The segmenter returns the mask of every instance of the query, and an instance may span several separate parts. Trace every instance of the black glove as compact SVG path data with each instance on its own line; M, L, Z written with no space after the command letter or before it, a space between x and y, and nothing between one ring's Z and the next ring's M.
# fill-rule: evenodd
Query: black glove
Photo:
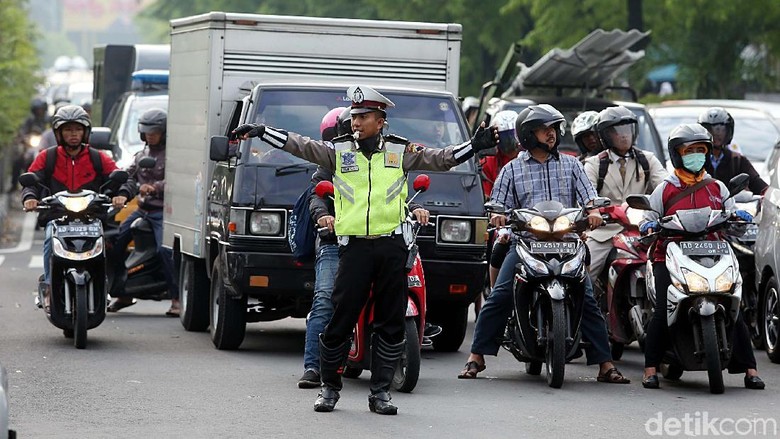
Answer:
M236 135L236 137L242 137L245 135L248 137L259 137L263 135L265 131L265 125L261 124L243 124L234 129L232 133Z
M498 129L495 127L491 127L485 128L484 126L480 126L473 136L471 140L472 149L476 152L498 146L499 140Z

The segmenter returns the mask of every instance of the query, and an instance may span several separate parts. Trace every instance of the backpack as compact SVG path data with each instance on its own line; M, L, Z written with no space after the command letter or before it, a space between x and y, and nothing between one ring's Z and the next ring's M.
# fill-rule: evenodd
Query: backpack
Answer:
M315 251L316 233L315 224L309 210L309 201L314 189L314 185L309 185L298 198L293 207L288 223L288 240L294 259L299 262L307 262L314 259Z
M597 195L601 192L610 162L608 151L605 150L598 154L599 160L598 178L596 188ZM649 189L650 179L650 168L648 160L642 151L633 147L635 158L642 169L644 174L646 191ZM639 175L637 175L637 181L639 181Z
M46 149L46 160L44 169L45 181L50 182L52 176L56 165L57 151L58 146L56 145ZM98 178L103 179L103 173L102 160L98 151L92 147L88 147L88 150L92 164Z

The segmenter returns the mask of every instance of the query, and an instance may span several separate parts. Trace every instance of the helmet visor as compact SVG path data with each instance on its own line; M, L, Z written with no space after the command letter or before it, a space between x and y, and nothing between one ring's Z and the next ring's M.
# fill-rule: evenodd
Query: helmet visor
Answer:
M629 124L617 125L606 128L605 133L605 140L609 145L609 147L621 150L627 150L632 146L636 135L636 125L632 123Z
M728 132L728 127L724 124L715 124L713 125L707 125L706 127L713 137L713 144L719 146L723 146L725 142Z

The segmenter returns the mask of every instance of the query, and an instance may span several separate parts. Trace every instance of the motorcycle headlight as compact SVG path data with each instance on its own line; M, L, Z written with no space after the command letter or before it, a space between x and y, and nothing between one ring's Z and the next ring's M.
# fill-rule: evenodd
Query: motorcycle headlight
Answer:
M688 287L688 291L692 293L704 293L709 291L709 284L706 278L698 274L693 272L686 269L682 269L683 276Z
M250 219L250 233L257 235L276 236L280 234L281 230L282 218L280 213L274 212L264 212L252 212Z
M582 260L584 257L585 249L584 251L584 246L580 246L577 251L576 255L562 265L561 270L561 275L574 275L579 269L582 265Z
M546 264L538 260L525 249L526 248L519 243L516 246L517 252L521 259L529 268L532 272L532 274L539 275L545 275L549 273Z
M451 242L466 243L470 241L471 237L471 223L469 220L453 219L442 219L439 230L440 239L445 242Z
M566 216L560 216L554 221L553 226L553 232L557 233L562 232L568 232L572 228L573 224L571 220Z
M39 147L42 136L40 135L30 135L28 140L30 147L34 148L38 148L38 145Z
M534 216L528 223L530 229L534 231L541 232L550 232L550 225L548 221L544 218L540 216Z
M52 247L53 253L59 257L76 261L81 261L91 259L103 253L103 237L97 239L93 248L82 252L74 252L66 249L62 244L59 239L52 239Z
M721 275L716 278L715 285L715 291L723 293L728 292L732 289L734 283L733 268L729 266Z
M747 212L752 216L755 217L757 214L757 203L753 202L748 202L750 203L735 203L736 209L739 210L743 210Z
M94 195L85 195L87 196L73 197L69 197L61 196L57 197L58 201L64 206L66 210L76 213L80 212L86 209L94 199Z

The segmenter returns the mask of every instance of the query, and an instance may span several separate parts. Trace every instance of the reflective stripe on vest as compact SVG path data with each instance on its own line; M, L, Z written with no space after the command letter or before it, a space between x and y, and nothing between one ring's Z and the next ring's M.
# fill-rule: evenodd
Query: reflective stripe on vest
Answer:
M379 151L372 154L370 160L361 152L356 149L353 142L340 142L335 145L336 161L333 180L335 192L334 199L336 214L335 231L338 236L355 236L378 235L391 233L403 221L405 214L404 202L408 193L407 181L403 166L404 145L383 142Z

